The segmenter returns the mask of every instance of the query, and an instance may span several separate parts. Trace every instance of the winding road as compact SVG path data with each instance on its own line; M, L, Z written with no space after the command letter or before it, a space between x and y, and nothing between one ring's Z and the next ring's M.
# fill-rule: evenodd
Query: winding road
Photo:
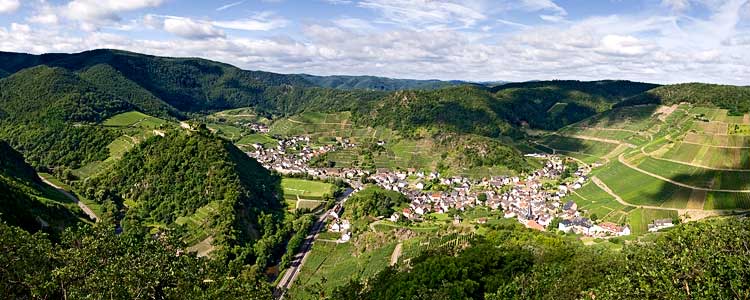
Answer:
M92 219L97 222L99 221L99 218L87 205L80 201L72 194L41 176L38 177L47 184L56 189L60 192L66 196L79 206L85 214L86 214Z
M274 292L274 298L283 299L286 292L299 274L311 251L312 247L320 232L324 228L326 218L335 210L337 205L335 206L321 215L311 228L310 233L306 237L300 249L300 252L295 255L293 260L288 268L279 281ZM349 197L355 190L347 189L337 200L337 204L343 205Z

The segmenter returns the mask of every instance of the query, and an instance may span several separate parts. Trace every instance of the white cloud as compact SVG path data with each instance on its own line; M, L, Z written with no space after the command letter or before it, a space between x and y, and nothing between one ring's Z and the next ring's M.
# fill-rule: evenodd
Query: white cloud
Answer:
M235 2L227 4L217 8L216 11L222 11L242 4L246 1L237 1L239 2Z
M43 0L35 4L33 11L31 16L27 18L28 22L41 24L48 25L53 25L58 23L59 19L57 14L54 8L45 1Z
M21 4L19 0L0 0L0 13L10 13L14 12L19 8Z
M352 30L373 30L376 28L371 23L363 19L346 17L342 18L331 21L339 27Z
M358 2L360 7L372 9L380 12L385 19L389 22L413 27L417 27L431 25L451 25L455 24L465 27L472 27L480 21L485 20L486 16L480 12L479 4L468 1L455 2L451 1L411 0L367 0Z
M170 16L165 18L163 21L163 29L166 31L181 37L189 39L211 39L225 36L223 32L217 29L207 22L197 21L188 18L180 17L174 17Z
M288 25L289 21L283 18L275 16L272 12L262 12L246 19L223 21L215 21L211 22L214 26L229 29L252 31L268 31L284 27Z
M323 0L323 1L333 5L343 5L350 4L353 2L349 0Z
M689 8L690 6L690 0L662 0L662 5L670 8L676 11L683 11Z
M561 7L551 0L520 0L519 3L520 8L525 10L532 11L549 11L553 12L558 15L563 15L561 16L567 15L567 11Z
M65 14L69 19L85 21L96 24L120 20L118 13L137 10L150 7L156 7L162 4L165 0L129 0L125 1L121 0L73 0L66 5L65 10Z
M633 36L625 36L608 34L604 36L601 41L601 48L597 51L607 54L630 56L644 55L649 47L642 42L637 38Z

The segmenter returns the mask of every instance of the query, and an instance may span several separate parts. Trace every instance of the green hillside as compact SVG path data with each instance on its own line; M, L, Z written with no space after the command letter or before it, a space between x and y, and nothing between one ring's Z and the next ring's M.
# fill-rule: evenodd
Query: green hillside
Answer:
M747 256L750 252L747 246L750 222L747 218L726 218L682 225L647 242L627 243L621 251L613 251L566 240L559 235L533 232L517 225L499 227L485 237L473 241L472 246L462 251L442 251L430 252L411 261L410 267L389 267L366 281L354 281L334 291L329 299L368 299L689 299L723 299L740 298L750 287L745 275L748 271Z
M750 112L750 87L723 85L696 83L687 83L685 84L667 85L652 89L645 93L633 97L619 104L619 106L624 106L642 104L662 104L667 105L678 104L682 102L687 102L699 106L720 108L729 110L730 115L739 115Z
M283 207L279 198L280 178L272 174L253 159L248 157L229 142L212 136L206 132L186 132L176 130L167 133L165 137L153 137L141 143L127 153L110 169L88 179L82 189L86 197L110 206L126 207L125 225L137 226L146 225L155 230L175 227L186 231L181 237L190 245L210 237L216 245L243 244L260 239L265 235L275 233L259 224L259 219L267 214L269 218L266 222L278 222Z
M32 232L44 229L50 232L59 232L64 228L79 222L79 217L82 213L72 201L41 181L34 169L25 162L23 156L12 148L5 142L0 140L0 191L0 219L11 225L17 226Z
M131 105L116 96L105 92L88 83L75 74L64 69L39 66L23 70L0 80L0 108L7 113L7 119L19 121L63 120L77 122L87 121L96 122L116 113L130 109Z
M182 113L177 110L137 84L129 79L109 65L104 64L100 64L91 67L80 73L80 77L84 80L94 85L98 88L120 96L139 110L155 116L164 117L174 116L175 117L182 117Z

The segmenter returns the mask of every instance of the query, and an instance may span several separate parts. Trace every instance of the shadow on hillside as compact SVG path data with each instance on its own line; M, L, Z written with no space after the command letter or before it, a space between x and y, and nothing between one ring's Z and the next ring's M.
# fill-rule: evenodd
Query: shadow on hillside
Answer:
M705 198L695 196L682 200L689 201L693 201L693 205L697 205L702 199L706 209L722 209L726 210L737 209L750 209L750 193L746 192L737 192L715 191L716 190L750 190L750 154L742 155L742 152L750 152L750 149L732 149L729 153L741 156L737 164L727 167L727 169L737 169L736 171L728 170L716 170L692 166L686 167L692 171L686 171L668 176L661 175L673 181L700 188L708 189L705 194ZM705 154L706 161L720 161L727 158L723 155L730 155L721 148L711 148L709 152ZM677 185L665 182L657 195L664 195L669 194ZM746 137L744 143L742 143L743 147L750 147L750 137ZM664 165L663 170L669 170L673 163L668 162ZM682 187L677 187L687 189L693 193L693 189ZM702 195L699 190L697 194ZM674 199L675 202L681 199ZM699 208L695 206L692 208Z

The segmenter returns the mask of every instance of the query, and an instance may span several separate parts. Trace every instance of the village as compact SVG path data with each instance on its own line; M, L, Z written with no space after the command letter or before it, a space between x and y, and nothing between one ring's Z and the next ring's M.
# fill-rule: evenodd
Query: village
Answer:
M560 180L566 166L562 157L548 154L526 154L545 162L542 168L523 177L515 176L493 176L489 178L473 179L461 176L443 176L437 172L428 172L412 169L400 170L378 169L374 171L351 168L329 168L313 167L309 164L315 157L329 152L356 147L346 139L340 140L335 144L316 147L311 146L310 137L296 136L279 140L277 146L267 148L260 144L252 145L255 149L246 153L257 160L265 167L283 174L307 174L323 179L331 177L340 178L361 188L361 182L371 182L385 189L401 192L411 201L409 206L386 218L394 223L404 219L414 222L423 221L429 214L438 213L461 212L474 207L483 206L493 210L501 210L506 218L514 218L528 228L543 231L549 230L553 220L557 221L557 230L586 236L603 238L630 235L630 227L608 222L597 222L585 217L572 200L563 203L565 196L582 187L588 179L589 166L581 166L576 170L570 170L568 179ZM336 218L329 225L329 230L342 233L349 240L349 221ZM650 225L649 229L656 230L671 226L671 220L660 220Z

